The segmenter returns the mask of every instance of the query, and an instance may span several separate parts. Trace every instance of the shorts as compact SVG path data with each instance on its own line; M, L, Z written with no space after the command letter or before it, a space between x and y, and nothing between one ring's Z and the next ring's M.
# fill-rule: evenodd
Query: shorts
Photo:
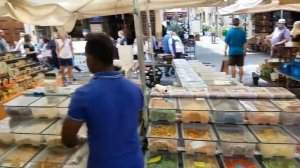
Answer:
M60 58L59 61L59 65L63 67L68 67L73 66L73 59L72 58L68 59L64 59Z
M233 56L229 56L229 66L234 66L243 67L244 65L244 56L242 55L237 55Z

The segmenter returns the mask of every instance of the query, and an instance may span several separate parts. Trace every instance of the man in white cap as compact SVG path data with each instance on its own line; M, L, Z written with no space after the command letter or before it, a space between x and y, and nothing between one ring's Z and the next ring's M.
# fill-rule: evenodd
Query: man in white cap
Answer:
M271 40L272 47L271 56L274 56L275 54L276 53L273 53L278 51L278 46L283 45L289 41L290 39L290 33L289 29L285 26L286 22L285 19L279 19L278 23L277 21L277 26L274 31L271 35L267 36L267 38Z

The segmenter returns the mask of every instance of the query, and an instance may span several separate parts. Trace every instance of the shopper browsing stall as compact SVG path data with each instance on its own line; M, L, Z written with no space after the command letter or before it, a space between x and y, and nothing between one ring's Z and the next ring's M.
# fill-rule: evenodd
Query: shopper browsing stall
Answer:
M271 56L275 56L278 55L278 46L284 45L286 43L290 40L290 33L289 29L285 26L286 22L285 19L279 19L278 23L277 21L277 26L274 31L271 35L267 36L267 38L271 40L272 48L271 52Z
M114 47L109 37L100 33L95 34L88 34L86 37L87 42L85 50L87 58L87 64L91 72L94 76L90 83L78 89L73 95L68 114L69 117L65 120L62 133L62 142L68 147L75 147L78 143L77 132L85 121L88 128L88 139L90 152L88 166L90 168L115 168L119 167L126 168L143 168L143 158L137 131L139 116L139 112L143 107L143 95L139 87L121 76L120 72L114 71L113 65Z
M227 55L227 50L229 46L229 66L231 66L231 72L232 78L235 78L236 76L236 65L239 69L239 81L242 82L243 73L244 59L245 55L246 57L246 48L247 50L246 42L247 42L246 38L246 34L239 25L240 25L240 21L238 18L234 18L232 22L233 26L233 28L226 33L225 43L225 51L224 53L226 57Z
M37 49L35 47L34 43L32 42L31 35L27 34L25 34L24 37L24 48L27 59L28 58L32 60L37 62L39 61L37 57L37 53L38 53Z
M173 59L174 58L175 58L176 49L175 48L175 43L173 42L172 35L173 31L171 30L167 30L167 34L163 37L163 49L165 54L171 54ZM174 73L174 68L166 67L165 70L165 75L166 77L170 76L169 71L170 73L170 69L171 71L172 76L175 72Z
M64 35L58 34L59 38L58 40L57 38L56 50L59 60L60 69L60 73L62 73L63 77L64 80L66 80L65 76L66 76L65 72L67 69L67 72L70 84L73 80L73 70L72 72L73 66L73 50L72 43L71 39L69 39L67 34L62 34ZM64 84L65 83L69 82L68 81L64 81Z
M0 30L0 53L7 52L9 51L9 46L6 42L4 38L5 32L2 30Z

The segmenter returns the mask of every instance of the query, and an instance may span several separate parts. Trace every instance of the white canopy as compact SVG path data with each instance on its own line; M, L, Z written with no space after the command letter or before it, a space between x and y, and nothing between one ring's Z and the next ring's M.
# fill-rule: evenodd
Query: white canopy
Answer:
M242 0L238 0L237 2L233 4L220 9L219 11L218 11L220 15L225 15L233 13L233 12L249 8L256 6L264 1L262 0L246 0L248 1Z
M290 4L286 3L289 1L291 2L294 0L278 0L280 1L275 1L269 4L259 5L253 7L240 10L236 11L230 14L240 14L255 13L259 13L275 11L282 10L290 11L294 11L299 12L300 10L300 0L295 0L299 2L298 3L294 3Z
M24 23L45 26L62 26L68 31L72 30L76 20L79 19L92 17L99 16L103 16L119 14L126 13L131 13L133 8L132 5L134 0L0 0L0 16L6 15L14 18ZM224 3L224 0L138 0L140 10L146 10L148 6L150 10L167 9L171 8L190 7L201 7L216 6Z

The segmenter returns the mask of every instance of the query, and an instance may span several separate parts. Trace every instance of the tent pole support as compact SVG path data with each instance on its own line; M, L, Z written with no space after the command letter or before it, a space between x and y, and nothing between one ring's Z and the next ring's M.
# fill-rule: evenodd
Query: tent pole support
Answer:
M150 16L149 5L149 0L148 0L146 13L147 15L147 22L149 37L148 43L148 47L150 52L148 53L151 55L152 63L153 75L155 83L157 81L156 78L155 63L154 53L153 48L153 44L154 46L152 39L152 28Z
M135 31L137 43L138 52L138 56L139 70L141 83L144 99L144 107L143 111L142 116L144 120L144 124L147 125L148 125L148 116L147 109L146 107L148 103L146 91L146 86L145 67L145 61L143 47L142 33L141 24L141 20L140 13L138 5L138 0L133 0L133 11L134 21Z

